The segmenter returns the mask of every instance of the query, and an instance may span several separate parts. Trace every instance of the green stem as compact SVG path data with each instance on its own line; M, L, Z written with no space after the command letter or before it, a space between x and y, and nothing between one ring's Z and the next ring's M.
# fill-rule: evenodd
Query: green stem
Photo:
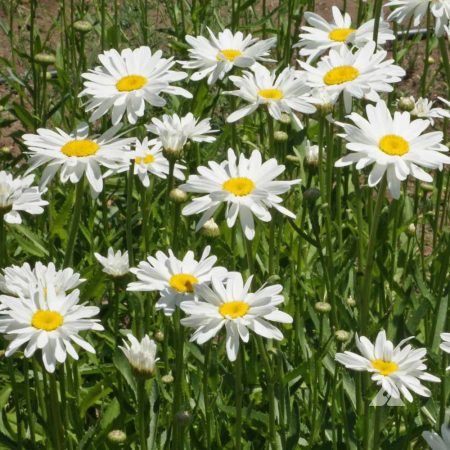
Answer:
M447 85L447 94L449 98L450 96L450 63L449 58L448 45L446 40L445 37L440 37L439 40L439 46L443 62Z
M378 41L379 27L380 20L381 18L382 0L376 0L376 2L374 6L374 20L375 18L374 24L373 39L376 45Z
M207 342L205 345L204 363L203 370L203 395L205 407L205 416L206 438L206 448L209 449L211 448L211 425L210 420L211 416L209 396L209 388L208 383L209 369L211 350L211 343Z
M24 367L23 371L24 377L24 384L26 404L28 414L27 415L27 419L30 431L30 435L31 441L34 447L36 445L35 436L35 420L34 413L31 402L30 388L29 371L29 363L27 357L24 360Z
M64 439L63 437L65 433L61 420L61 415L60 406L56 381L55 374L49 374L50 394L50 399L49 406L50 410L48 415L54 414L53 415L54 424L52 426L54 429L55 444L56 450L65 450Z
M379 450L380 446L380 440L381 432L380 428L382 417L383 410L384 406L377 406L375 409L374 425L373 446L372 450Z
M173 443L174 444L173 449L176 450L183 449L183 433L182 426L177 419L177 415L180 410L183 400L183 384L184 340L184 330L180 322L180 310L178 307L174 314L174 324L176 344L175 347L175 375L174 386L173 409L172 413L173 417L174 436Z
M127 183L126 216L126 238L128 255L129 259L129 263L130 267L134 266L133 240L132 224L133 204L133 191L134 169L134 163L132 163L130 167L128 172Z
M242 375L243 370L242 370L244 354L244 350L242 347L241 350L237 356L234 367L235 371L235 387L236 409L236 418L235 441L235 450L241 450L241 439L242 417L243 390Z
M369 315L369 306L371 289L372 275L372 271L376 246L376 239L381 212L384 200L384 195L386 190L387 182L386 175L384 175L379 188L370 232L368 246L367 257L363 282L363 288L361 294L362 297L360 313L360 329L361 333L367 332L367 327Z
M6 267L7 265L7 249L6 230L6 226L3 214L0 214L0 268Z
M422 97L425 97L426 93L427 78L429 66L430 47L431 35L431 18L430 3L427 10L427 19L426 24L427 30L426 39L425 56L423 73L421 76L420 92Z
M139 378L137 382L137 401L138 405L137 428L139 436L140 450L147 450L146 424L145 411L146 405L146 401L145 378Z
M78 231L81 216L81 212L83 200L84 188L84 175L79 181L76 186L74 208L73 207L72 219L69 232L69 236L63 263L64 267L69 267L72 265L74 248Z

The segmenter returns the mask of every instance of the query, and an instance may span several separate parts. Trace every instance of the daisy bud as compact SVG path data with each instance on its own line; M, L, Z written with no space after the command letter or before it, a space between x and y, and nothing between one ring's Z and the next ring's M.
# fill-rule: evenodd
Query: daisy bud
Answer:
M206 221L201 230L203 235L207 236L208 237L216 237L220 235L220 231L219 227L212 217L211 219L210 220Z
M346 302L348 306L353 307L356 305L356 302L352 296L351 295L347 298Z
M286 161L294 163L297 163L298 164L300 160L299 159L296 155L287 155L286 157Z
M303 194L303 197L306 202L311 202L309 203L314 204L321 194L319 189L315 188L308 188L310 189L306 189Z
M313 167L317 167L319 160L319 146L317 145L310 145L309 141L308 140L306 145L305 152L305 156L307 164Z
M164 148L163 151L163 155L169 160L175 161L179 159L181 156L183 152L183 148Z
M428 62L429 64L433 64L435 63L435 59L431 56L428 57Z
M154 335L155 340L159 342L163 342L164 341L164 337L165 337L163 332L159 330L160 331L157 331Z
M288 125L291 123L291 116L285 113L282 113L279 121L283 124Z
M6 146L4 146L0 148L0 153L7 155L8 155L12 152L11 151L10 147Z
M160 358L155 358L156 354L156 345L154 341L150 339L147 334L140 342L130 333L127 336L131 344L130 346L124 339L124 347L118 346L124 353L137 377L150 378L154 375L156 368L156 363Z
M286 132L282 131L276 131L274 134L274 140L278 142L286 142L288 139L288 135Z
M191 414L187 411L179 411L176 415L176 419L181 426L186 426L190 423L191 419Z
M167 374L161 377L161 381L166 384L170 384L173 383L174 379L174 378L171 374Z
M343 342L347 342L350 338L350 333L344 330L338 330L335 332L335 336L338 341Z
M326 302L318 302L315 304L315 308L317 312L324 313L329 313L331 310L331 304L330 304Z
M433 190L433 185L422 182L421 184L420 182L420 185L422 189L423 190L427 192L432 192Z
M73 26L75 30L81 33L87 33L92 30L93 27L91 23L87 21L83 20L79 20L79 21L74 22Z
M35 55L35 62L45 65L54 64L56 60L54 55L45 53L39 53Z
M109 432L107 436L109 441L113 443L119 443L117 444L123 443L126 441L127 437L126 433L124 431L120 430L113 430Z
M405 111L409 112L413 110L415 108L415 104L414 97L410 96L408 97L401 97L398 102L398 107L401 111Z
M416 227L414 223L410 223L408 227L406 233L407 235L412 237L415 236L416 232Z
M320 114L325 116L333 112L334 106L334 104L332 103L322 103L324 104L320 104L316 105L316 108L319 113Z
M183 203L187 201L188 200L188 196L186 192L178 188L175 188L171 190L169 194L169 198L175 203Z

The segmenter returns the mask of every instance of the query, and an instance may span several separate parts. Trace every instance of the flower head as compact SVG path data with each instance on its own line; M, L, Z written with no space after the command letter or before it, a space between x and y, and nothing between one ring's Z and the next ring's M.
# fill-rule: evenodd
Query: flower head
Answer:
M279 195L288 191L291 186L300 183L298 179L287 181L275 181L274 179L284 171L285 165L278 165L277 161L273 158L263 163L261 154L258 150L254 150L248 159L242 153L238 159L233 150L228 149L228 159L219 164L211 161L208 163L209 167L199 166L198 171L199 175L191 175L185 184L181 185L181 189L190 192L205 194L200 197L194 198L191 203L184 207L182 211L184 215L204 213L196 226L197 231L212 217L221 204L226 203L226 215L228 227L233 227L238 217L246 237L250 240L255 237L255 229L253 215L265 222L271 221L272 217L269 211L272 207L291 218L295 218L294 214L287 209L280 205L282 199Z
M307 82L311 87L325 89L338 94L343 93L346 111L350 113L352 105L352 98L364 98L371 101L379 100L378 92L389 92L393 90L391 84L400 81L405 74L404 70L393 63L393 59L385 60L387 52L383 50L377 51L375 44L372 40L354 53L345 46L335 49L331 49L329 55L321 58L316 68L304 62L298 61L300 65L306 72Z
M230 76L230 79L238 89L224 93L240 97L249 104L227 116L227 122L234 122L252 113L260 106L266 106L270 115L276 120L281 120L282 113L288 113L301 129L302 124L294 112L298 112L310 114L315 112L316 108L311 104L310 97L310 89L303 80L297 77L297 71L287 66L278 76L260 64L251 67L251 71L244 71L242 76Z
M140 180L145 187L149 187L150 184L149 173L163 179L166 179L169 172L169 162L163 154L160 143L155 143L155 141L150 141L147 137L142 141L136 139L134 151L130 152L129 157L134 160L134 174L138 176ZM177 163L175 163L173 173L174 177L180 180L184 180L185 177L182 171L186 167Z
M104 272L114 277L121 277L125 275L129 272L129 265L128 252L126 251L122 253L120 249L115 254L113 248L109 247L106 258L98 253L94 253L95 257L103 267L103 272Z
M98 56L101 66L82 74L85 89L78 95L91 97L86 106L86 112L93 111L90 120L94 121L100 118L112 108L112 123L115 125L119 123L126 112L129 123L133 124L137 122L138 118L144 115L146 102L160 108L167 103L159 94L164 93L178 95L188 98L192 98L192 94L182 88L170 85L174 82L187 78L187 73L170 70L175 63L172 58L163 58L161 49L152 54L149 47L143 46L133 50L125 48L120 54L114 49L106 51Z
M211 129L210 118L200 120L194 117L192 113L188 113L185 117L180 117L176 114L170 115L164 115L162 119L152 118L152 124L146 126L147 130L151 133L158 136L149 143L156 144L160 146L168 153L172 152L179 156L188 141L199 142L204 142L211 143L217 139L211 134L219 131Z
M31 186L34 180L34 175L13 177L13 175L4 171L0 171L0 220L3 219L8 223L13 224L19 224L23 221L19 212L25 212L34 215L42 214L44 210L42 206L48 205L48 202L40 198L45 191L38 190L38 187Z
M344 156L335 163L336 167L341 167L356 163L356 168L360 170L369 165L375 164L368 178L369 186L375 186L387 172L388 187L394 198L400 198L400 182L405 180L409 174L423 181L430 182L433 178L419 166L442 170L442 165L450 163L450 158L442 153L449 151L442 143L443 134L439 132L422 133L429 125L429 121L420 119L412 120L408 112L395 112L393 118L384 101L380 101L375 106L367 105L366 109L367 119L354 112L347 117L356 125L346 124L340 124L344 130L342 137L348 141L346 148L352 152Z
M156 368L156 362L160 359L156 357L157 346L155 342L146 334L140 342L131 333L127 335L130 345L124 340L123 342L124 346L118 346L124 353L136 375L146 378L150 378L154 375Z
M29 162L30 167L27 172L32 171L41 166L46 165L39 185L44 188L52 179L60 168L60 179L63 184L69 181L77 184L85 174L90 186L92 195L96 197L103 189L103 178L100 167L103 166L110 169L108 173L126 170L129 164L128 154L129 146L134 139L121 139L116 136L120 129L120 125L114 126L101 135L89 135L88 125L83 123L72 133L68 134L59 129L55 131L39 128L36 134L23 134L24 143L28 147L31 158Z
M374 18L356 28L352 26L351 16L346 12L343 16L338 7L332 6L333 22L328 22L317 14L310 12L304 14L305 19L309 26L304 26L301 28L304 32L299 35L300 41L293 47L300 47L300 56L308 56L307 61L309 63L322 54L332 48L337 49L343 46L354 46L358 48L362 47L368 42L373 41L374 25ZM396 38L387 23L381 19L378 32L378 45L383 45L389 40L393 40Z
M292 317L286 313L279 310L278 306L284 301L283 296L279 295L282 290L282 285L264 286L255 292L250 292L251 277L244 283L241 273L232 273L230 277L225 281L212 276L211 287L204 285L199 285L194 288L200 298L199 302L191 301L183 302L180 307L189 316L181 320L182 324L196 329L190 340L202 344L213 338L225 325L226 331L226 351L230 361L235 361L239 350L240 339L245 343L249 341L249 329L262 337L279 340L283 339L283 335L280 330L269 322L273 321L283 323L292 323Z
M93 346L79 336L79 332L87 330L95 330L99 331L104 330L98 319L91 319L99 313L99 307L79 305L79 290L75 289L67 295L58 295L54 285L50 284L44 289L35 289L30 285L30 297L26 297L21 293L16 297L4 295L0 296L3 308L0 312L0 330L10 342L4 354L9 357L25 344L24 356L30 358L39 348L42 352L42 360L47 371L51 373L55 370L56 362L64 363L68 354L75 359L79 358L73 344L74 343L91 353L95 353Z
M210 38L208 39L202 36L195 37L187 35L186 40L191 47L188 51L191 59L188 61L181 61L183 68L198 70L191 75L191 80L198 81L208 76L208 84L213 84L219 79L223 79L226 74L235 66L241 68L246 68L251 66L257 61L272 61L266 58L269 54L269 50L276 44L276 38L272 38L260 41L249 34L244 38L243 34L239 31L233 34L229 29L219 32L217 38L213 33L208 27Z
M425 98L420 97L414 104L414 107L411 111L411 115L418 118L426 119L430 121L431 125L434 125L434 119L436 118L441 119L446 117L450 119L450 111L442 108L433 108L434 102Z
M357 371L366 371L372 374L371 378L378 385L392 398L399 399L402 394L408 401L412 402L413 398L410 391L422 396L428 397L432 394L429 389L422 385L420 381L441 382L438 378L426 372L425 357L427 350L423 348L414 350L410 344L405 345L412 337L401 341L395 348L392 342L386 339L386 334L383 329L378 334L374 345L364 336L360 337L356 336L356 345L361 353L361 355L351 352L337 353L335 359L347 368Z
M149 256L146 261L141 261L136 268L132 268L131 272L135 274L139 281L128 283L127 291L141 291L145 292L154 291L159 291L160 297L156 305L157 310L163 309L165 315L171 316L175 310L182 302L189 300L196 300L196 295L194 291L194 286L210 282L212 274L215 274L220 277L226 277L228 272L224 267L214 267L217 260L217 256L209 256L211 247L207 246L204 251L199 261L196 260L192 251L188 251L182 260L178 259L170 249L167 255L159 250L154 257Z

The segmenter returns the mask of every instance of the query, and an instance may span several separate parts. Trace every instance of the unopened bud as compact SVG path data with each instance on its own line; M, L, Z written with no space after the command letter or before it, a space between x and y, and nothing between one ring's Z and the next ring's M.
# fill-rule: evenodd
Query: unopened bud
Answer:
M187 411L178 411L176 415L176 419L181 426L186 426L190 423L191 419L191 414Z
M352 296L351 295L347 298L346 302L348 306L352 307L356 305L356 302Z
M431 56L428 57L428 62L429 64L433 64L435 63L435 59Z
M35 55L35 60L36 62L41 64L44 65L54 64L56 60L55 56L51 54L43 53L39 53Z
M163 332L161 331L157 331L154 335L155 340L159 342L163 342L164 341L164 337L165 337Z
M173 374L167 374L161 377L161 381L165 384L169 384L173 383L174 379L175 378L171 375Z
M107 436L108 440L113 443L123 443L126 441L127 437L126 433L124 431L120 430L113 430L109 432Z
M286 159L287 162L296 163L298 164L300 161L300 159L295 155L288 155L287 154Z
M331 310L331 304L330 304L326 302L317 302L315 305L316 312L317 311L321 313L329 313Z
M416 232L416 227L414 223L410 223L412 224L409 224L406 231L408 236L415 236Z
M12 152L11 151L10 147L6 146L2 146L0 149L0 153L7 155L8 155Z
M83 20L79 20L79 21L74 22L73 26L76 31L83 33L87 33L92 30L93 27L91 23L87 21Z
M405 111L410 112L415 108L415 102L413 96L408 96L410 97L401 97L398 102L398 107L401 111Z
M274 134L274 140L278 142L286 142L288 139L288 135L286 132L282 131L276 131Z
M282 113L279 121L283 124L289 125L291 122L291 118L289 114L283 113Z
M317 167L319 160L319 146L317 145L310 145L309 140L306 145L305 152L305 156L307 164L313 167Z
M178 203L183 203L187 201L188 200L188 196L186 192L178 188L175 188L170 191L169 196L169 197L173 202Z
M220 231L219 227L212 217L211 219L205 222L201 229L202 234L208 237L216 237L220 235Z
M335 336L337 340L341 342L345 342L349 340L350 338L350 333L344 330L338 330L335 332Z
M303 199L308 202L312 204L314 204L320 196L321 194L319 189L315 188L307 188L303 193Z

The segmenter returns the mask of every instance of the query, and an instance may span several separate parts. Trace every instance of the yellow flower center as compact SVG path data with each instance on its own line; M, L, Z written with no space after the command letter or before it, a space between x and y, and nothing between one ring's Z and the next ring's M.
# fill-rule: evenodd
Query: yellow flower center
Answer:
M392 156L401 156L409 152L409 143L405 139L400 136L396 135L384 135L380 140L378 145L381 150L385 153Z
M140 75L130 75L123 77L116 83L116 87L118 91L123 92L128 92L140 89L145 86L148 82L147 78Z
M359 71L352 66L339 66L332 69L326 73L323 79L326 85L336 85L355 80L359 75Z
M150 154L143 157L136 157L135 159L135 163L138 164L144 163L145 164L149 164L154 162L155 160L155 159L154 155Z
M97 152L100 147L96 142L89 140L73 140L68 142L62 147L60 151L67 156L72 157L85 157L93 155Z
M378 360L372 360L371 363L372 367L378 371L381 375L386 376L387 376L397 371L399 368L398 364L394 362L377 359Z
M234 319L245 316L250 308L249 304L241 301L232 301L223 304L219 307L219 311L221 315L225 318L229 318Z
M256 187L254 183L251 179L243 177L238 177L232 178L222 184L223 189L235 195L240 197L245 196L251 193Z
M218 61L223 60L223 58L227 59L227 60L232 62L233 61L238 57L242 55L242 52L238 50L230 49L225 49L221 51L217 54L216 58Z
M52 331L58 328L63 324L64 320L63 316L59 312L47 310L37 310L33 315L32 319L31 324L34 328L41 329L47 331Z
M184 293L188 293L186 292L192 293L194 284L198 283L198 279L194 276L189 274L176 274L171 277L169 281L170 286L179 292Z
M283 98L284 96L283 92L279 89L271 88L273 89L263 89L258 91L258 95L263 98L265 99L272 100L279 100Z
M328 36L330 40L332 40L338 42L345 42L350 34L357 30L350 28L336 28L330 32Z

